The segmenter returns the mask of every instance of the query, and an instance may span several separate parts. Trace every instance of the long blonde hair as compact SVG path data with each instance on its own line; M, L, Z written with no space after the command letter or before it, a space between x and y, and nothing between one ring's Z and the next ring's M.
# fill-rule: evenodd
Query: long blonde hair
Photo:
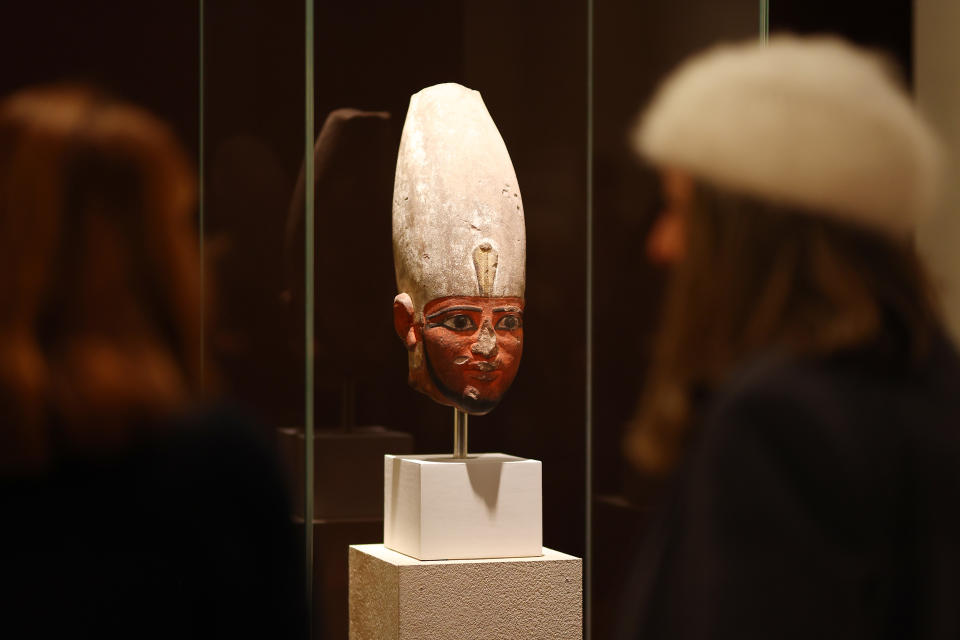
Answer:
M736 365L752 355L772 348L799 357L818 357L869 344L894 329L896 336L890 347L909 360L922 357L939 322L927 278L908 238L895 238L833 220L828 216L758 201L697 184L686 229L686 257L676 268L669 286L648 384L626 439L627 456L652 475L662 475L674 467L682 453L696 411L695 394L716 388Z

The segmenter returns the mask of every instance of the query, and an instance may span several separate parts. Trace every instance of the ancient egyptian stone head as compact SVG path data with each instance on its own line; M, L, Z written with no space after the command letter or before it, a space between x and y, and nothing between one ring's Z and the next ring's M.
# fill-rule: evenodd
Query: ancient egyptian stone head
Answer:
M396 170L393 203L393 244L398 293L394 301L394 325L409 354L409 381L411 386L439 402L479 416L493 409L514 380L522 354L525 269L525 233L523 207L515 174L507 149L478 92L450 83L427 88L412 96L402 134Z

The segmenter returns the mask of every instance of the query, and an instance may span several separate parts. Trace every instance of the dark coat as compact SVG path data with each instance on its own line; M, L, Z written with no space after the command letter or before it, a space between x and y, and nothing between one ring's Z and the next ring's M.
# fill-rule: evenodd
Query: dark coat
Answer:
M234 413L220 410L192 416L149 433L140 431L136 442L122 452L94 457L58 456L47 474L31 476L0 476L0 538L4 541L0 552L1 636L9 638L268 638L301 640L305 635L305 590L302 545L291 520L284 478L262 434Z
M909 365L880 349L865 349L819 360L801 360L764 355L738 371L707 401L686 458L656 524L646 536L635 575L625 601L620 638L669 639L807 639L912 638L931 640L960 639L960 361L947 340L941 338L921 365Z

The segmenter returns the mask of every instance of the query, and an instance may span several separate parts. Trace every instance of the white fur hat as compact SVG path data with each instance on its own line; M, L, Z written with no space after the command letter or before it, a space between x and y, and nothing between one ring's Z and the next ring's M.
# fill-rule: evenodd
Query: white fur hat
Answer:
M915 110L908 96L892 79L882 59L832 37L804 38L777 36L765 47L755 42L720 46L692 58L667 78L643 116L633 138L636 150L655 165L680 169L715 186L770 201L826 213L895 233L907 231L937 203L941 170L941 155L938 141Z

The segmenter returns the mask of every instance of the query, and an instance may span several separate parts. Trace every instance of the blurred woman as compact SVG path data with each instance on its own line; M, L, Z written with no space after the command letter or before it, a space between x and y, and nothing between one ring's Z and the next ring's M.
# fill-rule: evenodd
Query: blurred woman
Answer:
M202 325L199 252L195 221L195 179L187 157L169 129L145 111L81 87L51 86L25 90L0 102L0 500L4 516L3 580L15 599L5 603L4 625L29 624L31 637L53 637L53 633L83 637L300 637L303 621L302 574L281 476L255 429L224 409L201 409Z
M932 290L910 240L916 223L934 207L940 170L939 146L881 60L837 40L780 37L768 44L727 45L693 58L667 79L643 117L635 139L638 152L661 171L667 208L648 249L675 264L651 376L626 445L630 457L653 478L667 485L657 525L649 531L625 606L623 638L960 638L960 391L960 361L942 326Z

